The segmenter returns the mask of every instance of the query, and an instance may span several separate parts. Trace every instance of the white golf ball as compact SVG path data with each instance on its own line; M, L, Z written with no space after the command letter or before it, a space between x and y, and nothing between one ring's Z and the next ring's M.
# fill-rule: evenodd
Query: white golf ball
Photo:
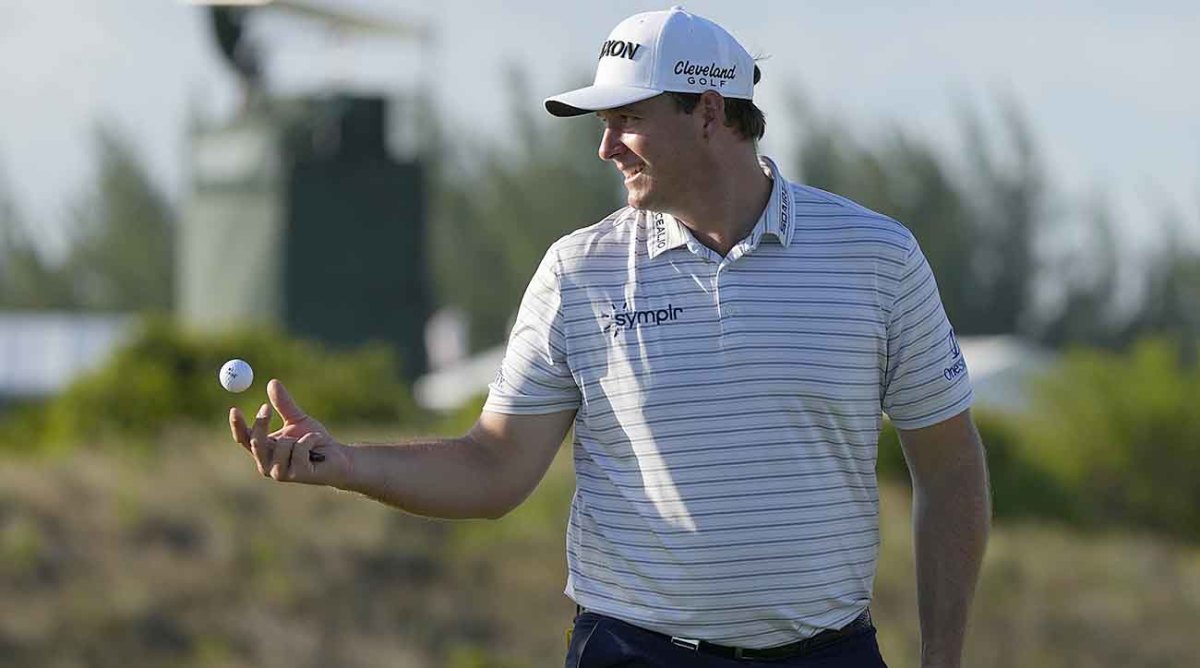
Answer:
M223 388L231 392L238 393L244 391L253 383L253 371L248 363L240 359L231 359L223 365L219 373L219 380Z

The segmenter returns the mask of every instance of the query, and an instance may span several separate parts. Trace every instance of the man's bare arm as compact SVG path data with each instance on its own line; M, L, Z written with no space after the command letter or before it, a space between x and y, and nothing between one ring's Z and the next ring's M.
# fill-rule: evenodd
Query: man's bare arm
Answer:
M540 415L510 415L484 411L472 429L464 436L384 445L345 445L335 440L322 425L304 412L277 379L267 383L269 403L262 406L250 427L238 409L230 409L231 434L253 457L261 474L278 481L332 486L355 491L414 514L448 519L500 517L521 503L542 479L569 429L575 412L565 411ZM285 425L275 432L267 433L273 409L280 413Z
M986 545L990 524L990 496L984 448L969 411L927 428L900 431L900 438L913 483L914 542L922 648L921 667L926 668L957 668L961 663L968 615Z
M413 442L394 445L358 445L351 448L351 476L343 487L412 513L426 516L452 519L501 517L524 501L541 480L552 461L570 426L574 410L541 415L508 415L485 411L468 434L459 438Z

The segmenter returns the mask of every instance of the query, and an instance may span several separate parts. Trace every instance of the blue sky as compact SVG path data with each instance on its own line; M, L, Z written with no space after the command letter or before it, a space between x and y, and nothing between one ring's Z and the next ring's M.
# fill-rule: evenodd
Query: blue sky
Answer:
M1075 197L1102 190L1113 200L1126 230L1137 237L1149 214L1173 204L1195 221L1200 217L1200 3L1185 1L910 2L760 1L685 3L688 9L722 23L754 53L767 56L755 98L770 116L764 151L787 159L792 135L801 130L786 110L786 92L798 85L818 107L843 117L867 137L892 123L917 129L952 149L956 135L955 112L963 103L985 104L997 94L1011 95L1028 115L1058 187ZM215 119L230 114L237 91L214 50L200 9L172 0L49 0L37 3L0 0L0 167L27 219L45 225L42 237L53 243L55 226L87 183L92 165L90 130L96 119L108 119L131 131L157 179L175 199L186 194L185 130L190 110ZM397 90L418 85L432 92L454 124L483 137L504 137L508 104L503 73L510 63L527 68L535 95L530 106L590 75L596 49L613 26L628 14L669 5L634 1L568 3L539 0L345 1L338 5L379 15L422 18L433 24L439 39L430 51L379 40L339 41L295 18L264 19L256 32L273 43L269 72L278 91L311 90L330 83Z

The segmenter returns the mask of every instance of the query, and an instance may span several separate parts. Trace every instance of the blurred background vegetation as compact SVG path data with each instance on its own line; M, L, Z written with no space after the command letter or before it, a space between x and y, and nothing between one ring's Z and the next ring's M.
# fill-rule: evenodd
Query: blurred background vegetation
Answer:
M460 433L478 413L478 402L451 416L422 413L386 347L333 350L268 329L205 336L184 331L171 322L178 213L139 158L133 128L105 122L96 128L97 181L71 204L68 249L58 257L45 256L0 173L0 309L135 312L146 317L137 334L106 363L52 398L9 408L0 422L0 665L53 665L536 667L560 663L571 608L560 592L564 582L563 532L573 485L568 451L561 455L534 498L499 522L431 522L336 492L265 484L227 436L225 413L231 398L214 383L216 369L231 356L252 359L259 378L284 377L300 402L347 440L388 440L424 432ZM866 133L816 108L798 88L788 108L767 111L800 119L792 178L850 197L906 223L922 242L959 335L1016 334L1064 352L1036 383L1030 408L1021 414L981 411L977 417L989 454L998 527L988 556L969 643L967 666L1186 666L1200 650L1200 412L1194 404L1200 393L1200 255L1181 234L1196 212L1163 211L1149 253L1119 244L1104 198L1073 202L1059 192L1018 103L997 98L1002 124L989 126L976 108L960 110L961 150L951 153L899 122L882 133ZM470 139L427 109L422 117L431 207L427 255L437 305L458 307L469 316L471 349L500 344L527 280L549 242L602 217L621 203L619 180L595 155L598 128L587 120L554 123L516 102L534 97L519 72L513 72L509 142ZM915 666L917 633L908 524L907 474L893 429L880 438L885 523L875 607L886 655L892 666ZM262 398L240 395L235 401L251 412Z

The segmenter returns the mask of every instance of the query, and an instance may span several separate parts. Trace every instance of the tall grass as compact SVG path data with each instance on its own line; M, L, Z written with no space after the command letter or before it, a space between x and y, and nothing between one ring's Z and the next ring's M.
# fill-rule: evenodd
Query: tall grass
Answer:
M246 455L214 424L211 430L175 432L152 457L125 457L119 448L79 448L72 456L49 459L0 459L0 665L27 666L420 666L462 668L516 668L560 665L573 607L561 594L565 578L564 529L573 483L569 453L561 452L538 491L520 509L498 522L440 522L411 517L368 500L327 489L282 485L260 478ZM1200 551L1136 533L1082 535L1061 529L1009 523L996 527L974 612L966 666L1192 666L1200 647ZM888 484L883 491L883 536L874 610L886 659L895 668L916 666L918 642L907 495L903 487ZM385 434L337 430L345 438L383 439Z

